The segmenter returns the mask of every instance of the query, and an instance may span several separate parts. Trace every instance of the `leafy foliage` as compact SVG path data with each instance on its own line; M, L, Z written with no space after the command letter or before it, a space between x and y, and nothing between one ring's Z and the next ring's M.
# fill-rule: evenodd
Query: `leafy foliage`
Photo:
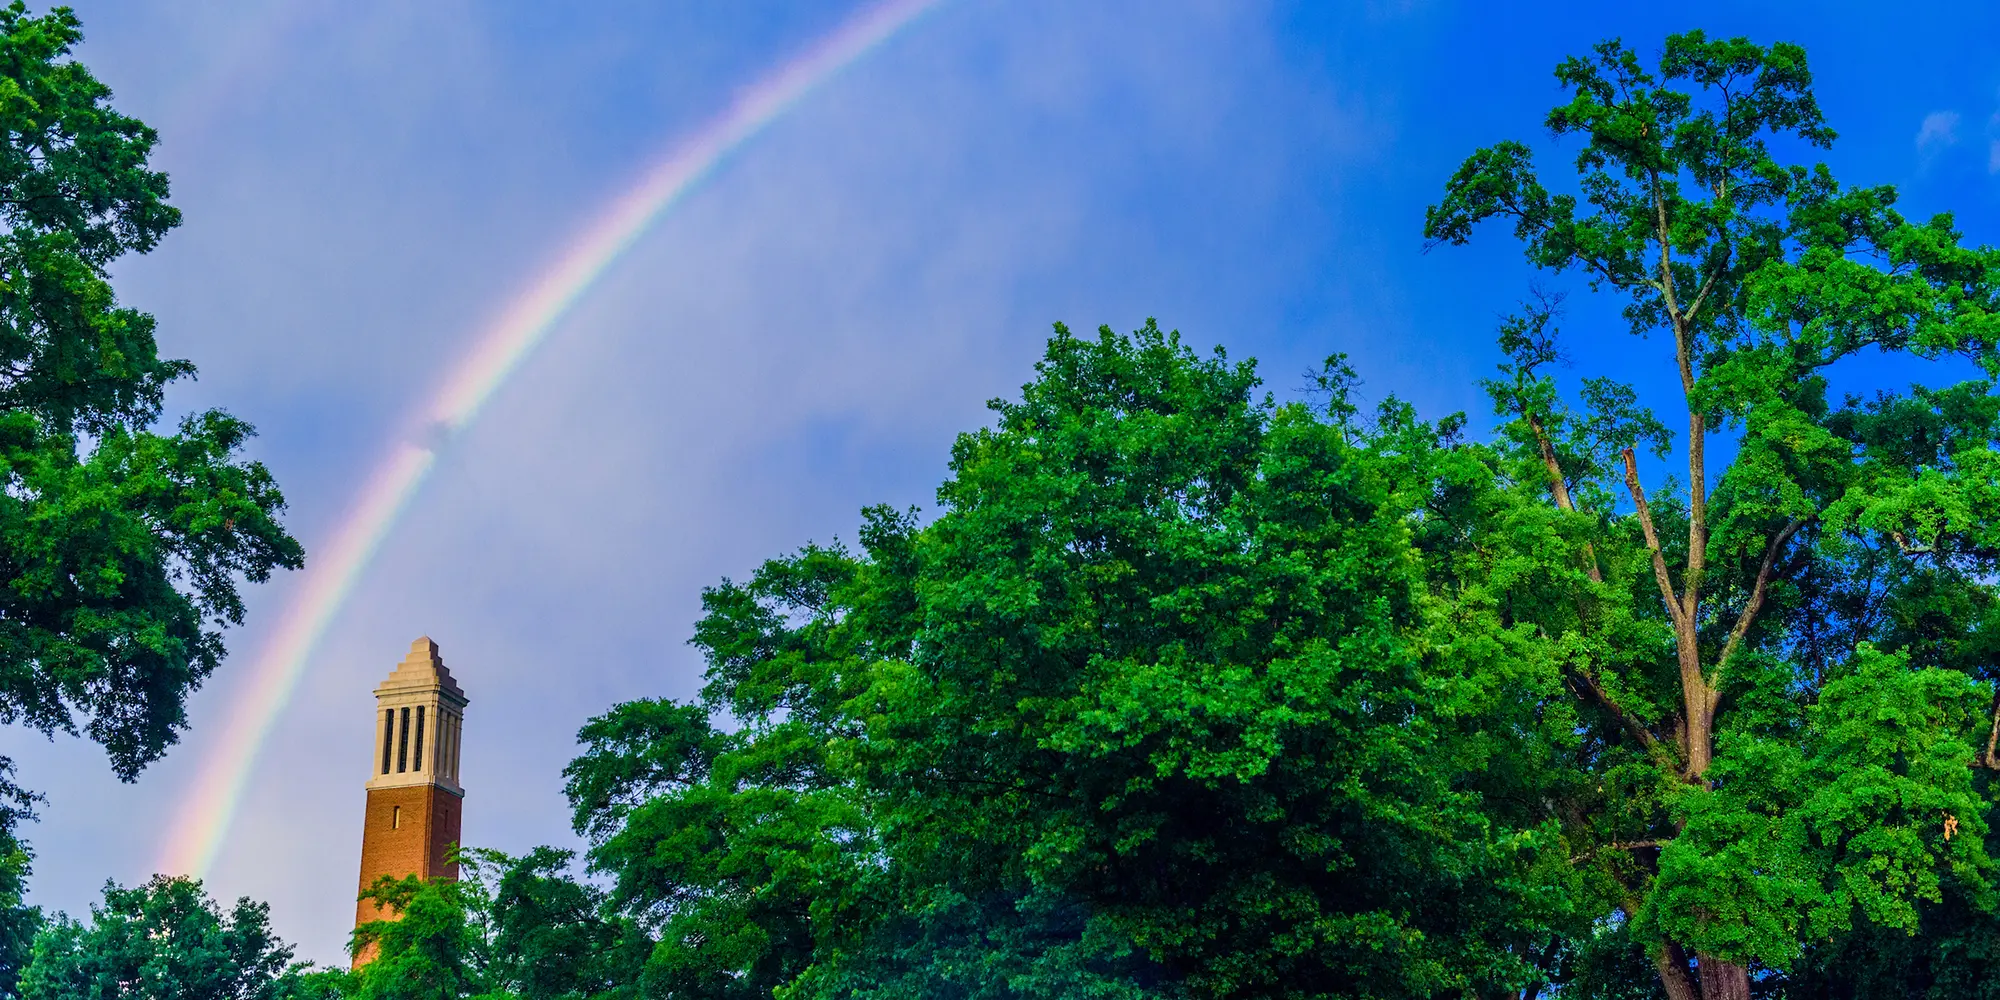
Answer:
M880 507L867 512L859 551L816 545L709 591L695 640L711 663L702 706L635 701L588 725L568 786L594 867L613 878L612 902L659 932L644 987L658 996L889 996L1421 995L1527 981L1534 974L1519 949L1568 917L1569 905L1542 882L1563 876L1552 825L1485 813L1483 792L1516 792L1533 767L1495 767L1494 741L1461 724L1489 695L1455 663L1425 655L1430 606L1409 543L1410 498L1398 489L1414 456L1439 454L1437 435L1394 406L1364 445L1349 426L1256 398L1251 367L1197 355L1152 324L1132 335L1079 339L1060 329L1020 402L996 403L997 426L960 437L933 524ZM1347 404L1342 381L1328 380L1335 413Z
M154 131L108 106L110 91L69 55L81 36L76 16L62 7L38 18L17 1L0 10L0 280L0 653L0 722L81 734L106 747L114 772L128 780L166 751L186 724L184 699L217 667L224 653L220 628L243 619L237 580L264 581L274 568L300 566L302 551L277 522L285 500L263 465L240 459L250 426L218 410L188 415L172 435L155 433L167 385L195 373L191 362L160 357L152 316L117 305L107 270L121 255L150 251L181 217L167 202L167 178L148 166ZM27 988L51 996L85 988L62 976L215 974L214 988L263 976L252 955L240 974L152 954L120 937L151 920L252 948L263 932L261 911L244 910L204 930L205 901L193 885L158 883L141 890L110 890L95 929L63 919L44 927L39 911L22 902L31 855L16 834L36 799L13 784L13 764L0 757L0 996L13 996L28 967Z
M396 916L362 925L354 931L353 949L374 949L373 959L357 973L321 973L309 986L328 1000L396 1000L400 998L477 997L553 1000L627 997L646 946L629 922L604 915L603 892L566 874L571 855L545 846L517 859L489 849L461 853L461 881L381 878L366 894Z
M1468 992L1722 999L1813 987L1882 933L1986 925L1994 864L1986 849L1994 751L1991 500L2000 253L1961 246L1950 219L1903 220L1890 188L1841 188L1826 168L1783 159L1830 142L1801 49L1689 34L1669 38L1656 71L1615 42L1557 69L1570 98L1547 119L1555 136L1581 138L1574 193L1545 186L1525 145L1508 142L1470 157L1425 221L1433 243L1462 243L1487 218L1509 220L1532 262L1617 298L1633 334L1670 337L1687 430L1678 439L1627 384L1597 376L1565 388L1557 296L1534 302L1500 329L1505 364L1486 386L1504 423L1491 443L1466 443L1461 417L1426 425L1393 399L1364 426L1343 357L1313 378L1322 413L1255 400L1251 368L1193 354L1151 325L1129 338L1057 336L1020 401L995 403L996 426L960 437L935 522L870 510L858 551L817 545L710 591L696 638L711 667L700 706L634 702L587 727L569 791L614 904L659 933L644 988L662 996L1427 995ZM1957 361L1962 383L1831 399L1830 369L1887 352ZM1973 950L1883 960L1875 979L1969 982ZM1645 486L1640 453L1687 459L1686 477Z
M207 897L198 881L158 876L144 886L130 889L107 883L102 907L93 907L89 925L61 916L49 922L34 939L31 960L20 976L20 995L27 1000L277 1000L291 996L289 982L300 970L290 968L291 950L270 933L267 905L243 899L226 914Z
M191 362L160 357L152 317L115 303L108 267L123 254L149 251L180 219L167 202L167 177L147 167L156 133L108 106L109 91L68 54L80 38L78 21L66 8L31 17L19 1L0 11L0 206L0 581L0 719L51 732L80 730L108 750L115 773L128 780L165 752L185 725L184 698L214 670L225 653L219 628L243 618L236 580L263 581L274 568L300 566L302 551L277 522L284 498L263 465L239 458L251 427L219 410L187 416L172 435L155 434L166 386L195 372Z
M1684 398L1686 479L1648 497L1633 445L1669 443L1629 389L1586 380L1580 409L1565 405L1545 372L1554 344L1547 303L1502 329L1512 362L1489 387L1507 424L1497 470L1517 505L1530 490L1555 511L1538 563L1567 570L1532 592L1490 571L1476 577L1505 604L1505 625L1563 665L1586 713L1578 786L1617 791L1562 803L1564 837L1583 845L1673 997L1737 997L1778 984L1806 951L1881 929L1914 932L1948 894L1983 913L1990 896L1987 769L1999 766L1989 742L1994 555L1988 514L2000 359L2000 250L1964 247L1949 215L1913 223L1896 212L1894 189L1841 187L1823 164L1785 163L1785 155L1831 144L1800 48L1692 34L1670 36L1655 70L1615 41L1556 70L1571 98L1546 119L1554 136L1580 138L1574 194L1546 187L1525 144L1503 143L1469 157L1425 220L1433 244L1463 243L1488 218L1508 221L1535 266L1582 273L1592 289L1618 299L1632 334L1668 336ZM1948 386L1830 399L1831 375L1891 354L1957 362L1938 373L1980 376ZM1718 458L1707 447L1720 434L1734 434Z
M40 799L16 786L12 780L12 764L0 760L0 998L17 998L20 975L31 957L34 938L43 925L41 909L26 903L27 883L32 871L32 851L18 836L18 823L33 818L33 808Z

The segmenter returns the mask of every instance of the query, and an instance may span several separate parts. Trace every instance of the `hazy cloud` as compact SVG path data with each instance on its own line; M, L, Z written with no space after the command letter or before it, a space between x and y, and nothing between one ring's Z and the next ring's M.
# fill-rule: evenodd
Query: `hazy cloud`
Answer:
M2000 111L1996 111L1989 120L1987 128L1988 135L1991 139L1989 147L1989 173L2000 175Z
M1929 113L1924 119L1915 139L1916 147L1920 153L1929 153L1955 144L1958 140L1957 130L1961 120L1960 114L1956 111L1940 110Z

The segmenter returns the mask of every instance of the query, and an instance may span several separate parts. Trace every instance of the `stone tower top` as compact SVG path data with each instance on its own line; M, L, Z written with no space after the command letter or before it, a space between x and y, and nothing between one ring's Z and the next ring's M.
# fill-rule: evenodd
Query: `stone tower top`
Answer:
M377 700L375 749L368 789L416 785L436 785L458 796L464 793L457 779L463 712L469 701L443 662L437 644L427 636L414 640L409 652L374 691Z
M426 635L412 642L409 653L374 691L379 703L388 696L436 689L461 709L469 702L441 658L438 645Z

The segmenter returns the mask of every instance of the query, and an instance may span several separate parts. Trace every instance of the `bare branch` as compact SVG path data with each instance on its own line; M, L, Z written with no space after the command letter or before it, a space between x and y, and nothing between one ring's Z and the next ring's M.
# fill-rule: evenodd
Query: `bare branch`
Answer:
M1768 542L1750 596L1732 629L1718 660L1713 685L1719 688L1722 675L1761 609L1777 554L1796 532L1808 522L1809 518L1794 518Z
M1660 759L1664 754L1664 749L1651 731L1638 719L1621 706L1590 673L1580 668L1573 668L1571 672L1581 692L1607 711L1617 720L1626 733L1634 739L1648 755ZM1671 764L1669 759L1660 762Z
M1612 841L1599 845L1579 855L1574 855L1569 858L1570 863L1574 864L1587 860L1604 850L1621 850L1625 851L1663 848L1669 842L1662 840L1641 840L1628 842Z
M1706 276L1695 298L1688 308L1684 318L1691 323L1701 309L1715 282L1720 273L1720 268Z
M1635 504L1645 540L1651 555L1657 582L1670 615L1677 626L1683 625L1683 612L1673 586L1643 488L1640 483L1633 449L1627 448L1621 452L1626 470L1626 484Z

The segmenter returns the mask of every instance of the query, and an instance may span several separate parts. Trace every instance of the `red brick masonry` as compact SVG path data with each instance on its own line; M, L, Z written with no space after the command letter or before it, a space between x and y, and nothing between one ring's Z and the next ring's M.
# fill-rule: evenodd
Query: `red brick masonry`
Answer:
M450 850L460 840L462 797L436 785L428 784L368 790L358 888L363 893L381 876L457 879L458 866L448 860ZM358 899L355 925L396 916L383 911L374 900ZM375 956L373 946L353 959L357 969Z

